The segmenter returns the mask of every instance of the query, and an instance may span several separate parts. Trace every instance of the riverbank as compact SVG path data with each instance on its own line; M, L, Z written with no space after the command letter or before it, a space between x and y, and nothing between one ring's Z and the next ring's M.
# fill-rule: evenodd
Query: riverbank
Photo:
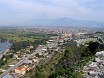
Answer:
M1 43L0 44L0 60L3 56L4 55L9 51L9 50L12 44L10 43L9 42L9 41Z

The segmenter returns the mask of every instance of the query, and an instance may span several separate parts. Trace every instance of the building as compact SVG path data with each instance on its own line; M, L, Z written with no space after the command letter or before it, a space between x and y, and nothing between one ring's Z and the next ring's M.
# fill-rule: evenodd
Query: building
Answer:
M21 66L19 68L18 66L15 70L15 73L19 75L24 75L26 72L25 68Z
M70 35L65 32L64 35L64 37L66 37Z
M26 63L24 66L20 66L15 69L15 73L19 75L18 76L24 75L26 72L27 71L29 70L29 67Z

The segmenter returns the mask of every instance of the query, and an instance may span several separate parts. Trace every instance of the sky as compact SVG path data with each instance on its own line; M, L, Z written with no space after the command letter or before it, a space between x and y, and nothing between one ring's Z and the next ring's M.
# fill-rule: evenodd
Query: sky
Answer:
M24 25L28 22L29 24L29 21L34 21L32 20L37 21L46 20L46 21L58 19L66 17L69 18L71 18L79 20L97 21L102 21L103 23L104 19L104 0L0 0L0 25L20 25L24 24Z

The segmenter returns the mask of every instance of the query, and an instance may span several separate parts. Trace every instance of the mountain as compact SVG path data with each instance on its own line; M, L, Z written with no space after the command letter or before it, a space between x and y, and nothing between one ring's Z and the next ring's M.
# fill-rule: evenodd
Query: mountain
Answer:
M63 17L65 18L55 19L35 19L25 22L24 24L30 25L35 26L33 25L38 26L68 26L71 27L69 26L73 27L71 26L75 27L73 26L77 27L75 26L80 27L98 27L102 28L103 27L104 29L104 22L92 21L76 20L77 19L67 18Z
M53 25L62 26L77 26L90 27L104 27L104 22L93 21L89 21L77 20L69 18L62 18L57 20L56 20L52 22Z

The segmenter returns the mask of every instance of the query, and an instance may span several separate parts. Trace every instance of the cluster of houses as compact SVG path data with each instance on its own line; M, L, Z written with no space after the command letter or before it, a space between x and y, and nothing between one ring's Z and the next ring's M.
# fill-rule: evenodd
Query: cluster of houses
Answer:
M18 78L22 76L27 72L25 71L29 71L30 69L29 65L28 64L24 64L16 68L9 74L3 77L4 78L12 78L13 75L14 78Z
M83 67L83 73L84 71L83 78L104 78L104 51L100 51L102 52L97 52L95 55L96 57L94 61L92 62L88 62L90 63L86 64L87 65Z
M63 45L65 40L68 40L68 38L61 37L57 36L53 36L55 37L52 37L48 40L46 45L40 45L38 46L38 50L39 50L37 54L34 55L25 61L24 60L24 64L14 69L10 74L11 76L15 75L16 77L20 77L26 73L26 71L30 70L31 69L37 65L42 61L40 60L43 60L47 58L50 58L53 53L54 55L54 52L64 52L59 50L61 50L60 47L62 45ZM23 59L19 56L21 52L16 52L19 54L16 54L13 56L15 60L16 59L20 60ZM25 54L23 58L28 57L28 54Z
M77 42L78 46L81 44L84 45L86 43L90 42L91 41L95 41L93 42L98 41L97 38L87 38L85 39L74 40Z
M103 38L104 37L96 34L91 34L85 33L87 34L81 34L77 35L74 41L77 43L77 46L84 45L87 43L89 43L91 41L96 42L100 42L98 43L103 44L104 43L103 39L104 40Z

